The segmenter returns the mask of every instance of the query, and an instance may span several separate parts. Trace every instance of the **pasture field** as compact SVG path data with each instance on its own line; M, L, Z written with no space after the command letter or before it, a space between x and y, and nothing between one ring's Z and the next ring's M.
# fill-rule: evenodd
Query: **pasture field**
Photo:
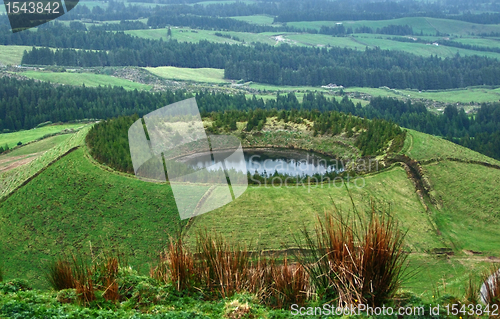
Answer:
M80 86L84 85L88 87L106 86L111 85L125 88L127 90L132 90L136 89L141 90L150 90L151 86L112 76L101 74L69 72L53 72L28 71L20 73L24 76L35 79L68 85Z
M24 165L10 170L6 172L0 173L0 203L4 197L10 194L28 180L40 172L48 165L73 148L83 144L86 135L92 125L87 125L76 133L72 134L62 142L49 149L35 159Z
M405 90L381 88L353 87L343 89L347 93L353 93L357 92L367 94L371 96L376 96L400 98L405 98L429 100L446 103L459 103L464 104L473 102L475 103L496 102L500 100L500 88L495 88L487 87L483 88L479 87L472 87L463 89L459 89L436 91L427 91Z
M390 25L408 25L412 27L415 34L417 35L422 32L425 35L436 35L437 33L454 35L461 36L459 35L466 36L472 34L496 32L500 32L500 26L498 25L476 24L457 20L420 17L409 17L407 18L394 19L388 20L371 21L365 20L357 21L306 21L292 22L286 23L290 26L293 26L298 28L313 29L319 30L321 26L335 26L337 22L342 22L346 28L350 27L354 29L364 26L371 27L375 32L377 28L381 28Z
M300 33L298 34L288 33L282 37L289 40L289 44L301 45L308 46L318 47L325 46L333 46L353 49L358 50L365 50L367 46L357 42L351 37L334 37L329 35L319 34L310 34Z
M206 40L217 43L239 44L257 42L272 45L288 44L292 45L314 47L327 47L332 46L360 50L364 50L368 47L372 48L378 47L384 50L398 50L427 57L432 55L436 55L442 57L454 57L457 53L463 56L479 55L494 58L500 58L500 53L484 51L479 51L446 46L442 45L437 46L421 43L403 42L391 40L389 36L376 34L355 34L345 37L337 37L321 34L289 33L274 33L270 32L260 33L248 33L227 31L223 32L239 39L239 41L222 37L216 36L214 31L200 30L193 30L185 28L179 29L172 28L172 39L183 42L198 42L201 40ZM167 41L167 29L150 29L146 30L130 30L124 32L135 36L151 39L158 39L162 38ZM490 47L497 47L499 43L494 40ZM437 38L425 37L431 42ZM468 39L460 39L466 43ZM483 44L488 42L488 40L484 40Z
M201 30L197 30L186 28L181 28L171 27L172 35L172 39L181 42L191 42L196 43L202 40L205 40L217 43L225 43L234 44L240 42L225 38L216 36L214 31ZM150 39L159 40L161 37L164 41L168 39L167 35L168 29L165 28L161 29L156 29L134 30L129 30L124 33L143 38Z
M441 207L435 209L433 214L438 228L443 237L453 244L451 248L458 251L462 250L475 251L487 256L497 256L500 252L500 239L498 235L499 220L500 214L498 207L500 196L498 192L498 187L500 180L500 170L486 167L479 165L459 162L441 161L424 166L433 189L432 194L438 200Z
M332 211L334 202L338 208L347 213L351 206L350 200L346 189L341 183L305 186L299 185L280 185L279 181L275 181L275 186L270 179L267 185L251 186L242 196L231 203L213 212L196 217L187 235L189 240L192 244L196 232L204 229L215 230L238 242L252 244L259 249L280 249L297 246L293 236L299 236L302 225L312 231L317 214L322 214L325 210ZM434 233L426 215L421 213L424 209L418 200L411 182L406 178L406 174L403 169L398 167L391 170L365 178L365 187L361 187L363 180L353 181L347 185L359 210L364 212L370 206L370 199L375 197L384 205L391 205L393 212L401 222L403 228L409 229L408 240L409 247L413 250L422 252L428 248L440 247L444 245ZM378 191L384 188L384 192Z
M437 159L454 158L466 161L474 161L487 163L496 165L500 165L500 162L487 156L438 137L407 129L408 133L407 138L405 142L404 153L415 160L421 161Z
M6 144L11 148L15 147L19 141L25 144L30 142L41 138L49 134L55 134L67 129L77 129L86 125L82 123L74 123L72 124L63 124L49 125L42 127L29 130L7 133L0 134L0 146L4 146Z
M158 252L162 249L180 221L170 187L164 184L147 183L140 181L133 176L118 175L95 166L85 156L83 149L78 149L48 167L30 182L0 203L0 215L1 225L0 250L4 258L4 264L9 266L9 276L27 278L39 287L47 284L43 276L44 263L58 256L63 251L69 253L99 251L104 247L111 249L117 249L128 255L131 264L146 274L149 269L148 262L154 262Z
M272 38L280 33L267 32L261 33L252 33L228 31L213 31L186 28L184 27L171 27L172 35L172 39L182 42L191 42L196 43L202 40L205 40L217 43L240 44L244 43L259 42L274 45L279 42ZM129 30L124 33L143 38L158 40L163 37L163 40L167 40L168 29L162 29ZM237 37L239 41L214 35L217 32L224 34L229 34L233 37Z
M29 51L33 48L29 46L7 45L0 45L0 66L1 64L8 65L20 65L24 50ZM0 6L1 7L3 8L3 6Z
M154 68L148 67L145 69L153 74L163 78L168 79L186 81L202 82L207 83L225 83L230 82L224 79L224 69L202 68L198 69L190 68L166 67L158 67Z
M10 158L14 157L27 155L34 154L46 151L63 142L70 137L72 133L67 134L63 134L45 138L39 141L34 142L15 149L5 154L0 154L0 159L5 158Z
M5 172L9 170L13 169L21 165L28 163L33 160L44 152L49 150L59 144L62 143L72 135L70 134L64 134L51 137L32 143L26 145L15 149L9 152L0 154L0 172Z
M270 16L264 15L255 15L251 16L240 16L230 17L236 20L238 20L254 24L261 25L273 25L274 18Z
M430 44L394 41L375 34L356 34L352 36L354 41L369 47L379 47L384 50L394 50L403 51L423 56L437 55L441 57L454 57L457 53L463 56L479 55L494 58L500 58L500 53L484 51L478 51L453 47L442 45L437 46Z

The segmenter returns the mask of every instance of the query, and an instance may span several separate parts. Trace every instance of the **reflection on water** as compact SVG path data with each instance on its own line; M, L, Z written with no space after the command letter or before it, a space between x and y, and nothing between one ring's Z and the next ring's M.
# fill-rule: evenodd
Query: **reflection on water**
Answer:
M316 174L322 175L327 173L336 172L343 172L342 162L339 160L328 158L312 153L294 150L283 149L281 150L244 150L244 159L237 161L232 161L226 162L226 169L232 169L242 172L246 170L253 175L256 171L259 175L264 173L271 175L276 172L280 174L294 176L312 176ZM188 159L185 163L195 168L207 168L214 163L206 160L206 157L201 156ZM228 157L232 153L228 152L221 152L224 158Z

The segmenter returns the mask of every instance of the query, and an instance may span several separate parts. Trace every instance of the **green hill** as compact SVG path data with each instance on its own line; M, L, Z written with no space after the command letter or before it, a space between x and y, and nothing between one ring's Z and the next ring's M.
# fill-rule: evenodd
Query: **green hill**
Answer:
M388 207L408 233L406 249L411 252L412 267L424 273L412 282L411 290L418 293L427 293L443 279L454 287L461 287L467 278L467 269L484 267L484 257L470 257L463 252L471 251L496 258L500 253L500 239L497 235L499 198L497 190L500 179L500 170L494 166L498 162L482 155L435 137L409 130L402 152L389 168L363 176L356 184L352 181L346 188L333 185L307 185L296 187L253 185L237 200L212 212L197 217L190 222L186 235L187 242L192 243L196 230L215 229L233 241L249 244L255 249L281 249L296 246L293 237L303 225L311 229L316 215L332 207L332 201L343 210L348 210L351 205L348 190L359 209L369 207L371 198ZM184 228L186 222L180 222L170 187L163 183L147 183L136 179L133 175L117 172L94 161L88 154L87 146L83 142L83 131L66 140L46 154L44 161L39 160L37 165L46 164L34 174L18 179L18 185L24 185L5 197L0 204L0 250L8 277L28 278L38 286L47 286L43 276L45 263L65 252L96 252L105 248L117 249L126 254L131 265L146 275L152 262L179 225ZM440 259L434 252L446 251L456 256ZM408 175L408 167L420 169L417 175ZM425 192L416 192L416 185L426 186ZM38 166L32 166L28 171L33 172Z

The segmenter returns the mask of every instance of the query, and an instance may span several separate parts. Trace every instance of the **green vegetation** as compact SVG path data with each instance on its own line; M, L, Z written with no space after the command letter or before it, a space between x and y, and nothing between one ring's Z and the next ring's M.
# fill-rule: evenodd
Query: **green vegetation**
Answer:
M150 90L151 86L111 76L100 74L73 72L50 72L30 71L27 71L19 73L27 77L44 81L49 81L53 83L58 83L68 85L80 86L84 85L88 87L107 86L113 86L122 87L127 90Z
M500 252L500 240L497 235L499 223L498 218L499 214L498 209L498 181L500 177L500 170L485 167L481 165L446 161L442 161L424 166L433 189L432 195L437 199L439 206L434 212L438 228L444 237L452 243L452 248L457 251L464 250L476 251L486 255L497 256Z
M496 165L500 165L499 161L491 158L479 153L446 140L442 138L422 133L412 130L408 130L405 146L405 154L418 161L434 160L439 159L453 158L465 161L475 161L493 164Z
M62 132L66 130L74 130L82 127L87 124L81 123L76 123L74 124L61 124L49 125L38 128L35 128L30 130L7 133L0 134L0 146L4 146L6 144L11 148L15 147L19 141L23 143L21 144L26 144L33 141L37 140L45 136Z
M189 243L193 243L195 233L206 228L216 231L227 237L243 243L253 243L259 249L282 249L295 246L294 235L298 235L300 229L303 224L309 229L313 228L316 215L331 207L333 199L334 204L344 211L348 211L351 205L347 191L339 181L334 184L307 185L307 179L303 180L306 186L298 185L281 186L278 179L272 186L272 178L268 178L267 185L263 183L259 186L252 186L240 197L233 202L208 214L198 216L190 227L187 234ZM415 193L413 185L407 178L404 170L397 167L388 171L358 179L352 178L350 183L345 183L360 211L370 208L370 198L375 198L385 205L391 204L391 210L401 223L402 228L409 231L406 244L414 251L421 252L444 245L433 231L432 225L429 221Z
M401 90L382 88L371 88L352 87L344 89L344 93L352 93L352 97L358 96L355 92L366 94L370 96L392 97L407 100L405 99L420 100L427 100L445 103L459 103L463 104L495 102L500 100L500 89L492 87L472 87L464 89L451 90L433 91Z
M166 67L159 67L155 68L144 68L154 74L161 77L166 79L179 80L200 82L211 83L225 83L229 81L224 80L224 69L212 69L208 68L192 69L188 68Z
M48 167L39 175L8 197L0 204L1 228L1 253L4 257L4 263L9 265L9 276L27 278L39 286L44 286L42 265L38 261L46 260L47 256L58 257L61 251L72 252L87 250L91 247L96 253L103 248L112 246L129 256L131 264L145 274L148 270L148 262L153 260L180 222L170 187L164 184L146 183L138 180L133 176L123 176L104 170L90 162L82 148L72 152Z
M8 65L20 65L22 59L23 53L25 50L29 50L32 48L28 46L8 45L0 45L0 66L1 64Z
M423 17L410 17L406 18L386 20L372 21L368 20L362 21L341 21L346 28L350 27L354 29L364 26L374 29L380 28L391 25L408 25L412 27L414 34L419 35L421 32L425 35L436 35L436 31L442 34L459 35L466 36L472 33L478 34L481 33L500 32L500 27L496 25L478 24L455 20L447 19L442 19ZM294 27L306 29L315 29L319 30L322 26L335 26L338 21L305 21L301 22L288 22L287 24Z
M75 147L82 145L85 137L89 130L90 126L85 127L75 134L73 134L63 142L50 149L40 156L28 164L0 174L0 201L25 183L33 177L41 172L45 167L59 158Z
M45 138L39 141L34 142L12 150L10 152L0 155L0 159L10 158L20 156L22 156L44 152L62 143L68 139L72 134L62 134L54 136Z
M272 25L274 20L273 17L264 15L255 15L251 16L241 16L231 17L234 19L251 23L261 25Z

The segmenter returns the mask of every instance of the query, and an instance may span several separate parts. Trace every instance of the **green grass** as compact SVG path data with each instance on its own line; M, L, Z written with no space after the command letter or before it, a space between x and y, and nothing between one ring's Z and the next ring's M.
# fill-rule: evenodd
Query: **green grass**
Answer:
M465 104L473 102L475 103L496 102L500 100L500 88L489 88L473 87L462 89L435 91L400 90L383 88L350 87L343 90L347 93L352 93L355 98L357 92L376 97L376 96L389 97L418 100L431 100L446 103L458 103Z
M433 194L440 202L442 208L434 211L436 222L440 231L449 241L453 243L454 249L460 250L464 249L482 252L486 255L498 256L500 252L500 238L498 234L500 212L499 207L500 197L498 191L500 176L500 170L485 167L480 165L446 161L430 164L425 166L429 179L433 188Z
M171 190L168 185L142 182L133 176L109 171L89 159L84 146L50 166L38 176L0 203L0 249L8 269L9 277L28 278L38 286L43 286L42 274L43 264L63 251L89 251L91 244L95 253L104 247L114 247L127 254L129 262L145 274L149 269L148 263L154 260L157 252L161 249L179 221ZM433 187L433 195L440 200L441 206L426 213L405 171L398 166L351 183L348 188L359 211L365 211L373 198L382 206L388 206L404 230L408 230L407 247L412 253L410 257L412 269L421 272L404 288L430 299L436 288L443 293L462 289L470 271L484 269L482 258L473 258L461 253L460 249L470 249L492 255L500 254L500 243L496 232L499 197L497 193L500 171L472 164L443 161L436 164L425 165L426 174ZM187 241L192 244L196 232L205 228L219 231L231 241L242 243L258 249L280 249L296 245L293 235L299 235L302 225L312 229L317 215L332 209L332 201L345 212L350 209L351 203L346 189L332 185L314 186L252 186L237 200L212 212L196 217L186 236ZM418 160L449 156L489 161L494 161L474 152L425 134L410 131L404 150ZM8 176L15 176L13 183L7 185L10 190L34 174L63 152L76 145L82 145L86 130L69 137L36 160ZM431 248L454 248L457 255L448 260L425 253ZM45 147L34 142L32 152ZM442 284L443 280L447 284L446 292Z
M182 27L171 27L172 35L172 39L182 42L189 42L196 43L202 40L205 40L218 43L241 44L244 40L245 43L258 42L274 45L277 41L272 38L274 36L278 33L267 32L265 33L251 33L228 31L213 31L193 29ZM124 33L143 38L159 40L158 39L168 40L167 34L168 29L129 30ZM222 37L216 36L215 32L219 32L225 34L230 34L231 36L239 38L239 41Z
M231 17L231 18L242 21L254 24L261 25L272 25L274 20L274 18L270 16L264 15L254 15L250 16L241 16Z
M188 233L189 240L193 243L195 233L206 228L220 232L232 240L254 246L260 249L281 249L289 246L296 247L293 236L298 234L304 223L309 229L313 227L317 213L322 214L325 209L332 209L332 201L347 212L351 204L346 189L339 185L310 186L285 186L279 187L278 181L273 188L270 180L268 185L252 186L239 198L233 202L213 212L199 216L195 220ZM404 170L400 168L393 168L392 170L365 178L366 187L358 189L352 181L349 188L359 209L364 209L368 207L370 198L374 197L386 205L391 203L393 213L401 222L403 227L409 229L408 243L411 248L417 251L422 251L430 247L439 247L443 245L433 231L431 226L416 195L412 184L406 177ZM362 180L358 180L357 185L362 186Z
M12 151L6 153L0 154L0 170L5 169L10 169L11 165L18 165L23 163L22 161L30 159L30 160L34 159L39 156L44 152L49 150L67 140L72 134L64 134L51 137L17 148Z
M51 148L43 154L27 164L8 171L5 173L0 173L0 201L42 170L48 165L67 152L71 149L80 145L83 145L85 136L92 125L87 125L74 134L72 134L63 142L58 144L54 147Z
M44 81L48 81L61 84L79 86L84 85L88 87L107 86L109 85L122 87L128 90L132 90L136 89L141 90L150 90L151 86L107 75L90 73L64 72L49 72L27 71L20 74L27 77Z
M0 64L9 65L20 65L21 63L22 57L25 50L29 51L33 48L29 46L7 45L0 45Z
M419 161L435 159L455 158L466 161L476 161L499 165L500 165L500 162L487 156L438 137L422 133L412 130L408 130L405 152L408 156Z
M61 134L63 135L58 135L51 137L46 138L42 140L32 143L23 146L5 154L0 154L0 159L4 158L8 158L27 155L34 154L46 151L67 140L72 134Z
M58 257L61 251L70 252L82 251L88 253L91 245L94 253L103 248L115 248L127 254L131 264L146 274L149 268L148 262L153 262L180 220L177 211L170 187L165 184L148 183L140 181L133 176L118 175L104 170L94 165L85 157L83 149L79 149L62 158L0 204L1 233L0 242L0 252L3 257L3 263L9 267L9 276L27 278L40 286L44 285L43 274L43 263L50 259Z
M462 35L468 35L471 33L481 33L500 32L500 26L496 25L487 25L470 23L457 20L420 17L410 17L408 18L404 18L387 20L371 21L366 20L358 21L308 21L292 22L286 23L290 26L293 26L299 28L309 28L319 30L321 26L333 26L338 22L342 22L346 28L350 27L354 30L359 27L366 26L372 28L375 32L377 28L381 28L390 25L408 25L412 27L415 34L419 34L422 32L427 35L435 35L438 30L441 34Z
M224 80L224 70L222 69L205 68L195 69L189 68L167 67L159 67L153 68L147 67L146 70L160 77L167 79L187 81L201 82L208 83L224 83L229 81Z
M397 50L415 54L417 55L426 56L437 55L441 57L454 57L457 53L463 56L479 55L494 58L500 58L500 54L495 52L477 51L441 45L437 46L414 42L401 42L388 39L383 36L371 34L357 34L353 35L359 43L369 47L379 47L384 50Z
M25 144L35 140L39 139L48 134L52 134L60 132L66 129L77 129L86 125L81 123L77 123L75 124L66 124L50 125L39 128L28 130L9 133L0 134L0 146L9 145L9 148L12 148L16 146L19 141Z

